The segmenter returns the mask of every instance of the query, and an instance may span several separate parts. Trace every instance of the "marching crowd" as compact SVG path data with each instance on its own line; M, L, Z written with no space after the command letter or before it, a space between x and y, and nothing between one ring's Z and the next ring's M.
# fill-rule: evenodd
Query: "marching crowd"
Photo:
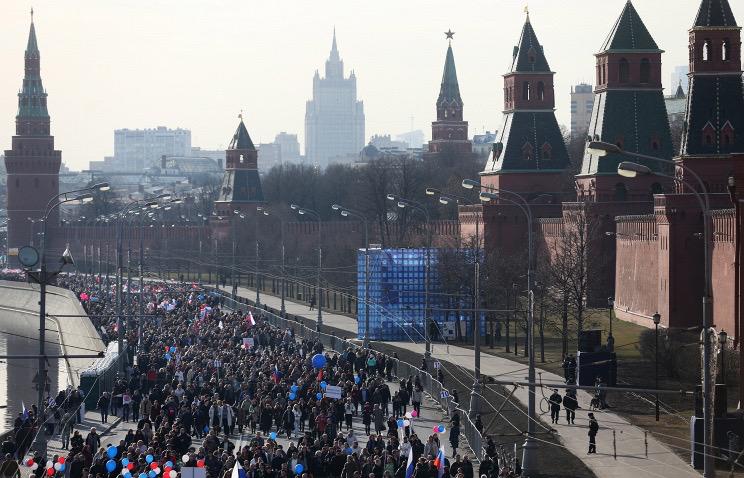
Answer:
M135 361L117 379L112 391L101 394L96 401L103 428L113 414L132 425L121 442L103 445L96 427L82 434L77 424L86 390L74 389L59 392L42 414L34 407L16 421L15 439L3 444L3 461L21 460L21 471L36 478L115 478L180 478L183 467L203 468L207 478L412 478L458 478L519 476L503 459L498 446L489 438L486 457L479 466L457 453L461 422L456 412L446 426L433 433L416 426L424 394L420 376L396 377L395 358L378 352L351 348L338 353L324 349L322 343L296 337L293 329L279 330L248 311L223 309L220 297L190 284L148 283L142 295L148 318L126 330L130 344L137 344ZM113 312L113 288L84 276L69 276L62 285L76 292L104 337L115 337L118 327ZM60 434L65 455L23 457L36 433ZM133 312L138 308L139 293L125 302ZM368 438L363 447L358 437Z

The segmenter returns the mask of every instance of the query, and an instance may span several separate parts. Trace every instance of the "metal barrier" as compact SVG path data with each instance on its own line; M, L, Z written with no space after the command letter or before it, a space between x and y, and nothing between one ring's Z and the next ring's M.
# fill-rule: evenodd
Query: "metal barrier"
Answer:
M116 341L112 341L108 345L103 358L96 359L90 366L80 372L80 386L86 395L85 402L86 409L95 409L100 395L105 391L113 392L114 384L119 375L119 371L123 369L121 362L123 359L126 365L127 358L127 343L125 339L122 355L118 355L118 345Z
M225 306L234 310L250 310L258 314L271 325L280 329L293 329L296 335L302 338L319 341L327 348L334 351L351 348L355 350L364 349L358 343L314 330L315 323L311 321L310 326L305 325L303 317L290 314L281 315L280 311L264 305L257 307L253 301L222 290L204 287L208 290L221 296ZM447 389L427 371L423 371L414 365L399 359L387 357L395 362L393 368L396 377L418 377L426 393L446 411L451 416L455 410L460 414L461 432L465 437L478 460L482 460L485 454L483 435L478 431L469 416L467 411L451 400L451 395Z

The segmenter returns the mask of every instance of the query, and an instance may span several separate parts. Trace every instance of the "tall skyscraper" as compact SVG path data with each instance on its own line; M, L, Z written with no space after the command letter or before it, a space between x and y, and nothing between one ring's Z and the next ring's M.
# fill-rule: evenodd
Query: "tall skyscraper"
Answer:
M572 87L571 96L571 137L575 138L586 133L590 124L594 101L594 94L592 85L582 83Z
M55 150L54 137L50 135L50 118L47 108L47 94L42 84L40 73L40 53L38 47L32 13L30 29L25 56L25 74L22 88L18 95L18 110L16 118L16 134L12 138L12 149L5 151L5 163L7 171L7 211L9 220L8 235L8 248L28 245L34 235L33 224L28 218L38 221L45 213L47 203L59 193L59 173L61 162L61 151ZM58 225L59 214L57 208L48 218L48 228Z
M344 65L339 54L334 30L331 52L325 66L325 77L321 78L317 69L313 79L313 99L307 102L305 124L305 152L307 161L320 167L324 167L333 162L350 162L355 161L365 142L365 122L363 102L357 100L356 76L352 70L348 78L344 78Z

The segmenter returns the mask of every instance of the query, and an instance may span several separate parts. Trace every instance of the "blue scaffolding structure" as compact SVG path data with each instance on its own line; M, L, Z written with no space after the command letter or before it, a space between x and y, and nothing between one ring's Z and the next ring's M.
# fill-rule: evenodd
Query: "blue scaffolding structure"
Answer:
M369 287L370 339L380 341L397 341L424 342L424 315L425 291L426 248L418 249L370 249L370 282ZM456 317L450 298L443 296L438 267L439 249L430 249L429 304L430 316L437 325L437 330L441 331L444 323L448 321L453 322L459 318L466 326L466 335L472 335L472 313L468 312ZM365 252L362 248L358 254L358 303L357 309L358 325L358 338L362 339L365 334L366 301L365 286ZM472 309L472 303L470 297L465 297L460 300L460 304L463 309Z

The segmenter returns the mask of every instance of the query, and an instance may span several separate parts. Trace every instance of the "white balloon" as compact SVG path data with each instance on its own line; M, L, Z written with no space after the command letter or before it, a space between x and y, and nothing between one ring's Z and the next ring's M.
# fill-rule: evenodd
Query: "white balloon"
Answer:
M60 463L55 463L54 465L54 469L57 471L59 471L61 467Z
M404 420L404 426L406 427L410 426L410 421L408 420Z
M182 460L184 463L188 463L190 459L190 458L188 454L186 454L182 456Z
M170 478L176 478L178 474L176 470L170 470L169 475Z
M46 462L46 469L48 469L53 467L53 462L50 460Z
M39 467L38 463L35 463L34 461L33 465L30 466L31 470L35 471Z
M156 475L159 475L161 473L161 469L159 468L160 467L156 468L152 471L155 471Z
M405 413L405 417L410 419L411 418L412 418L411 412L410 411Z

